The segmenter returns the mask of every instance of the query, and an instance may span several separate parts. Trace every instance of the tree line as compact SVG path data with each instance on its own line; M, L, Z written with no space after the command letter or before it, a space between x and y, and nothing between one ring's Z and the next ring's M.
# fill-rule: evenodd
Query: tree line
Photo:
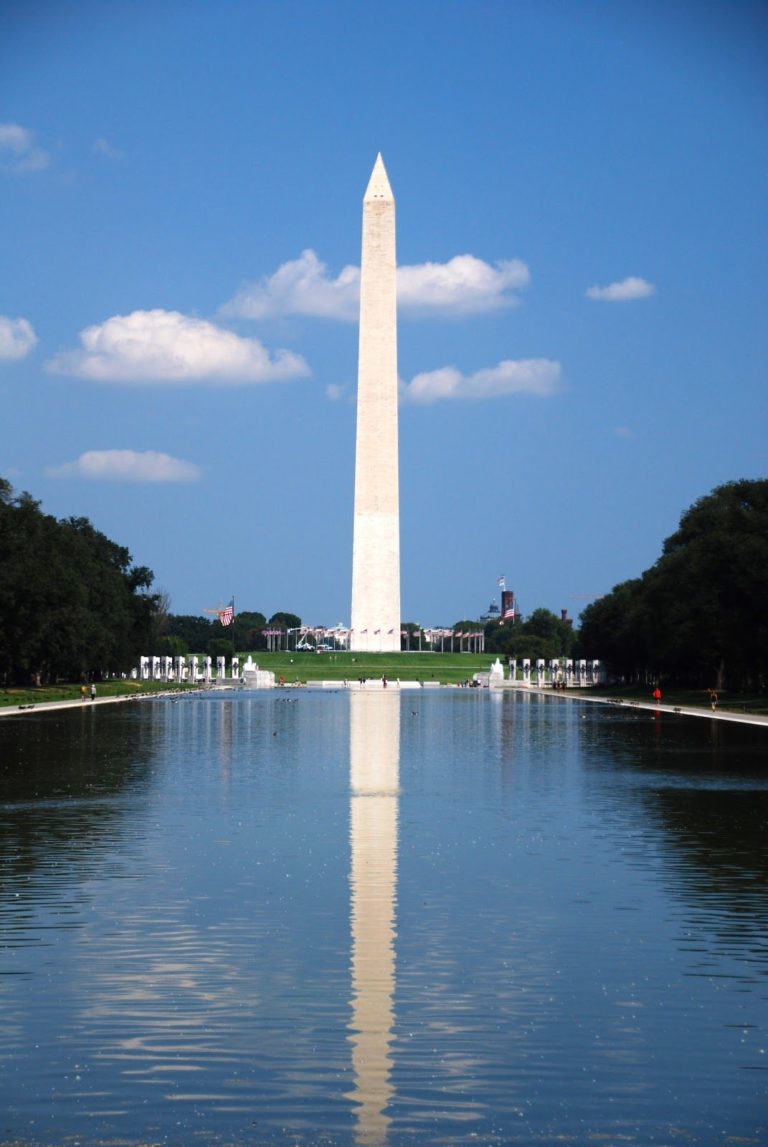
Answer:
M612 675L634 683L664 678L674 684L733 689L765 689L768 675L768 479L727 482L699 500L682 515L677 531L664 541L658 561L638 577L621 583L582 611L580 627L542 607L513 621L465 619L454 622L454 633L484 631L486 652L508 658L551 659L566 657L603 660ZM152 593L153 571L133 564L130 551L105 537L85 518L54 519L27 493L16 495L8 482L0 478L0 680L5 684L87 679L131 670L141 654L161 655L255 653L268 649L270 631L299 631L301 616L282 610L271 615L247 610L237 613L231 626L223 627L215 617L172 614L166 594ZM403 622L414 646L415 623Z
M150 638L158 598L149 592L154 576L149 568L133 565L130 552L95 529L86 518L74 517L59 520L42 512L39 503L27 493L15 494L10 483L0 477L0 681L5 684L47 683L55 680L83 681L130 669Z
M638 577L616 585L610 593L589 605L582 614L578 645L588 656L603 657L614 673L631 682L664 678L674 684L738 690L765 690L768 680L768 479L730 481L695 502L682 516L677 530L665 540L658 561Z

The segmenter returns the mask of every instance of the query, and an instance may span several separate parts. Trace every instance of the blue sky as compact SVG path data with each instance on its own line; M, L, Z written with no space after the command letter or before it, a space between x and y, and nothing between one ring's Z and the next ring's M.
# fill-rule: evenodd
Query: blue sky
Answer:
M768 8L764 3L667 0L495 2L158 3L4 1L0 7L0 405L0 473L58 517L83 515L149 567L177 613L199 613L235 596L237 609L291 610L311 624L349 623L357 334L355 311L363 192L380 149L396 197L398 234L402 602L404 619L440 626L484 612L503 573L525 613L540 606L577 615L589 601L652 565L686 507L723 481L766 476Z

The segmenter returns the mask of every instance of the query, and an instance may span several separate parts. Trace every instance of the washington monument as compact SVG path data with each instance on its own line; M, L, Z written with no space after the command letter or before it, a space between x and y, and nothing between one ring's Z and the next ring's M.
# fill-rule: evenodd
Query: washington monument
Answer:
M395 202L380 153L376 160L363 201L362 255L361 264L355 483L350 650L356 651L397 651L401 650L398 453Z

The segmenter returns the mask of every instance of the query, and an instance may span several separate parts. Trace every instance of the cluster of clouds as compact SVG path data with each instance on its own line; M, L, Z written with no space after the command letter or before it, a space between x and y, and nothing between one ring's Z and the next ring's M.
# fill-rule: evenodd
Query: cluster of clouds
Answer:
M283 348L270 352L258 338L242 336L213 322L174 311L154 309L113 316L80 332L78 348L61 351L46 362L46 369L53 374L73 376L93 381L129 384L172 383L254 384L310 377L312 371L303 356ZM501 261L493 266L471 255L460 255L443 264L431 263L398 268L398 306L403 313L463 317L516 305L516 293L531 281L527 266L519 260ZM223 316L256 319L298 315L346 321L356 319L359 301L359 268L347 267L334 279L314 252L307 249L298 260L283 264L273 275L243 289L221 309ZM434 401L438 398L483 398L512 393L552 393L540 383L543 377L551 387L552 370L541 371L548 360L505 361L468 379L450 367L417 376L403 388L403 395L415 401ZM28 319L0 316L0 360L22 359L36 346L38 339ZM649 297L656 289L646 279L632 277L604 286L590 286L585 295L595 301L620 302ZM338 390L331 388L330 397L338 397Z
M215 322L174 311L155 309L114 315L79 332L79 346L59 352L44 364L50 374L125 385L178 384L248 385L308 378L312 371L303 356L286 349L268 350L259 338L242 336ZM520 294L532 280L527 265L518 258L491 263L466 253L444 261L401 266L397 270L397 306L402 318L440 317L454 320L519 306ZM313 250L308 249L257 282L246 283L219 311L218 319L262 321L290 315L345 322L357 321L360 295L360 268L349 264L334 276ZM503 361L467 375L451 365L400 382L401 401L424 405L446 400L482 400L518 394L548 397L561 388L562 374L559 362L543 358ZM74 461L48 470L49 476L137 482L189 482L202 476L198 466L154 451L90 450ZM52 162L31 131L15 123L0 123L0 171L16 175L42 171ZM0 361L22 360L37 346L37 335L28 319L0 316ZM643 278L633 276L609 284L589 287L584 294L591 301L617 303L650 297L656 287ZM93 151L110 159L122 159L124 154L102 137L94 142ZM342 388L332 384L325 389L330 400L342 397Z
M528 285L531 276L527 267L521 260L500 261L494 265L466 253L441 264L433 263L397 267L397 290L398 310L405 315L438 315L456 317L482 313L516 305L518 301L515 292ZM280 316L294 315L354 322L358 316L361 271L355 266L347 266L334 278L313 250L307 249L296 259L282 264L275 273L255 283L245 284L221 310L222 316L258 320Z

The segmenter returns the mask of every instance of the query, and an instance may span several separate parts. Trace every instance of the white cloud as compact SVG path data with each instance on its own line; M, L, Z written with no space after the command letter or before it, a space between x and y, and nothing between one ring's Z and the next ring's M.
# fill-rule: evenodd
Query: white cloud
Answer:
M272 357L258 340L240 337L209 322L170 311L152 310L114 316L102 323L87 328L80 333L81 349L62 352L47 363L49 371L99 381L133 383L169 382L180 383L259 383L307 376L310 372L304 358L285 350L278 350Z
M27 319L14 319L4 316L0 316L0 360L17 360L26 356L34 347L38 341L32 326Z
M399 267L397 273L398 306L402 312L457 316L494 310L516 304L517 300L513 292L527 285L530 280L528 268L521 260L500 261L493 266L471 255L460 255L443 264L433 263ZM221 309L224 315L255 319L294 314L350 321L357 321L359 305L360 272L357 266L347 265L335 279L329 276L327 267L312 250L307 249L298 259L284 263L273 275L262 278L258 283L247 284Z
M455 257L445 264L430 263L399 267L397 281L398 305L401 309L421 313L439 313L453 315L476 314L515 305L518 301L512 292L528 285L531 276L527 267L521 260L499 261L493 266L469 254Z
M111 145L105 138L101 137L96 139L93 145L93 151L108 158L118 160L124 158L124 152Z
M49 166L50 158L48 153L36 145L33 133L19 125L8 123L0 123L0 169L15 174L22 174L41 170Z
M195 465L163 453L152 451L137 452L130 450L85 451L76 461L46 469L48 477L63 478L82 478L90 480L156 483L194 481L201 477L202 471Z
M401 384L400 392L403 400L412 403L428 404L445 399L485 399L523 393L546 397L558 391L561 378L561 368L558 362L546 359L517 360L504 360L494 367L483 369L471 375L464 375L454 367L446 367L438 370L418 374L408 383Z
M341 399L344 393L344 387L337 384L327 384L325 391L326 397L331 401L337 401Z
M359 294L359 268L352 266L345 267L336 279L329 278L326 264L322 263L314 251L308 249L303 251L299 259L283 263L272 276L262 278L258 283L244 285L235 297L222 308L222 313L249 319L259 319L278 315L295 314L352 321L357 318Z
M622 281L612 283L604 287L594 286L587 289L585 296L593 300L617 302L649 297L655 293L655 286L643 278L637 277L628 277Z

